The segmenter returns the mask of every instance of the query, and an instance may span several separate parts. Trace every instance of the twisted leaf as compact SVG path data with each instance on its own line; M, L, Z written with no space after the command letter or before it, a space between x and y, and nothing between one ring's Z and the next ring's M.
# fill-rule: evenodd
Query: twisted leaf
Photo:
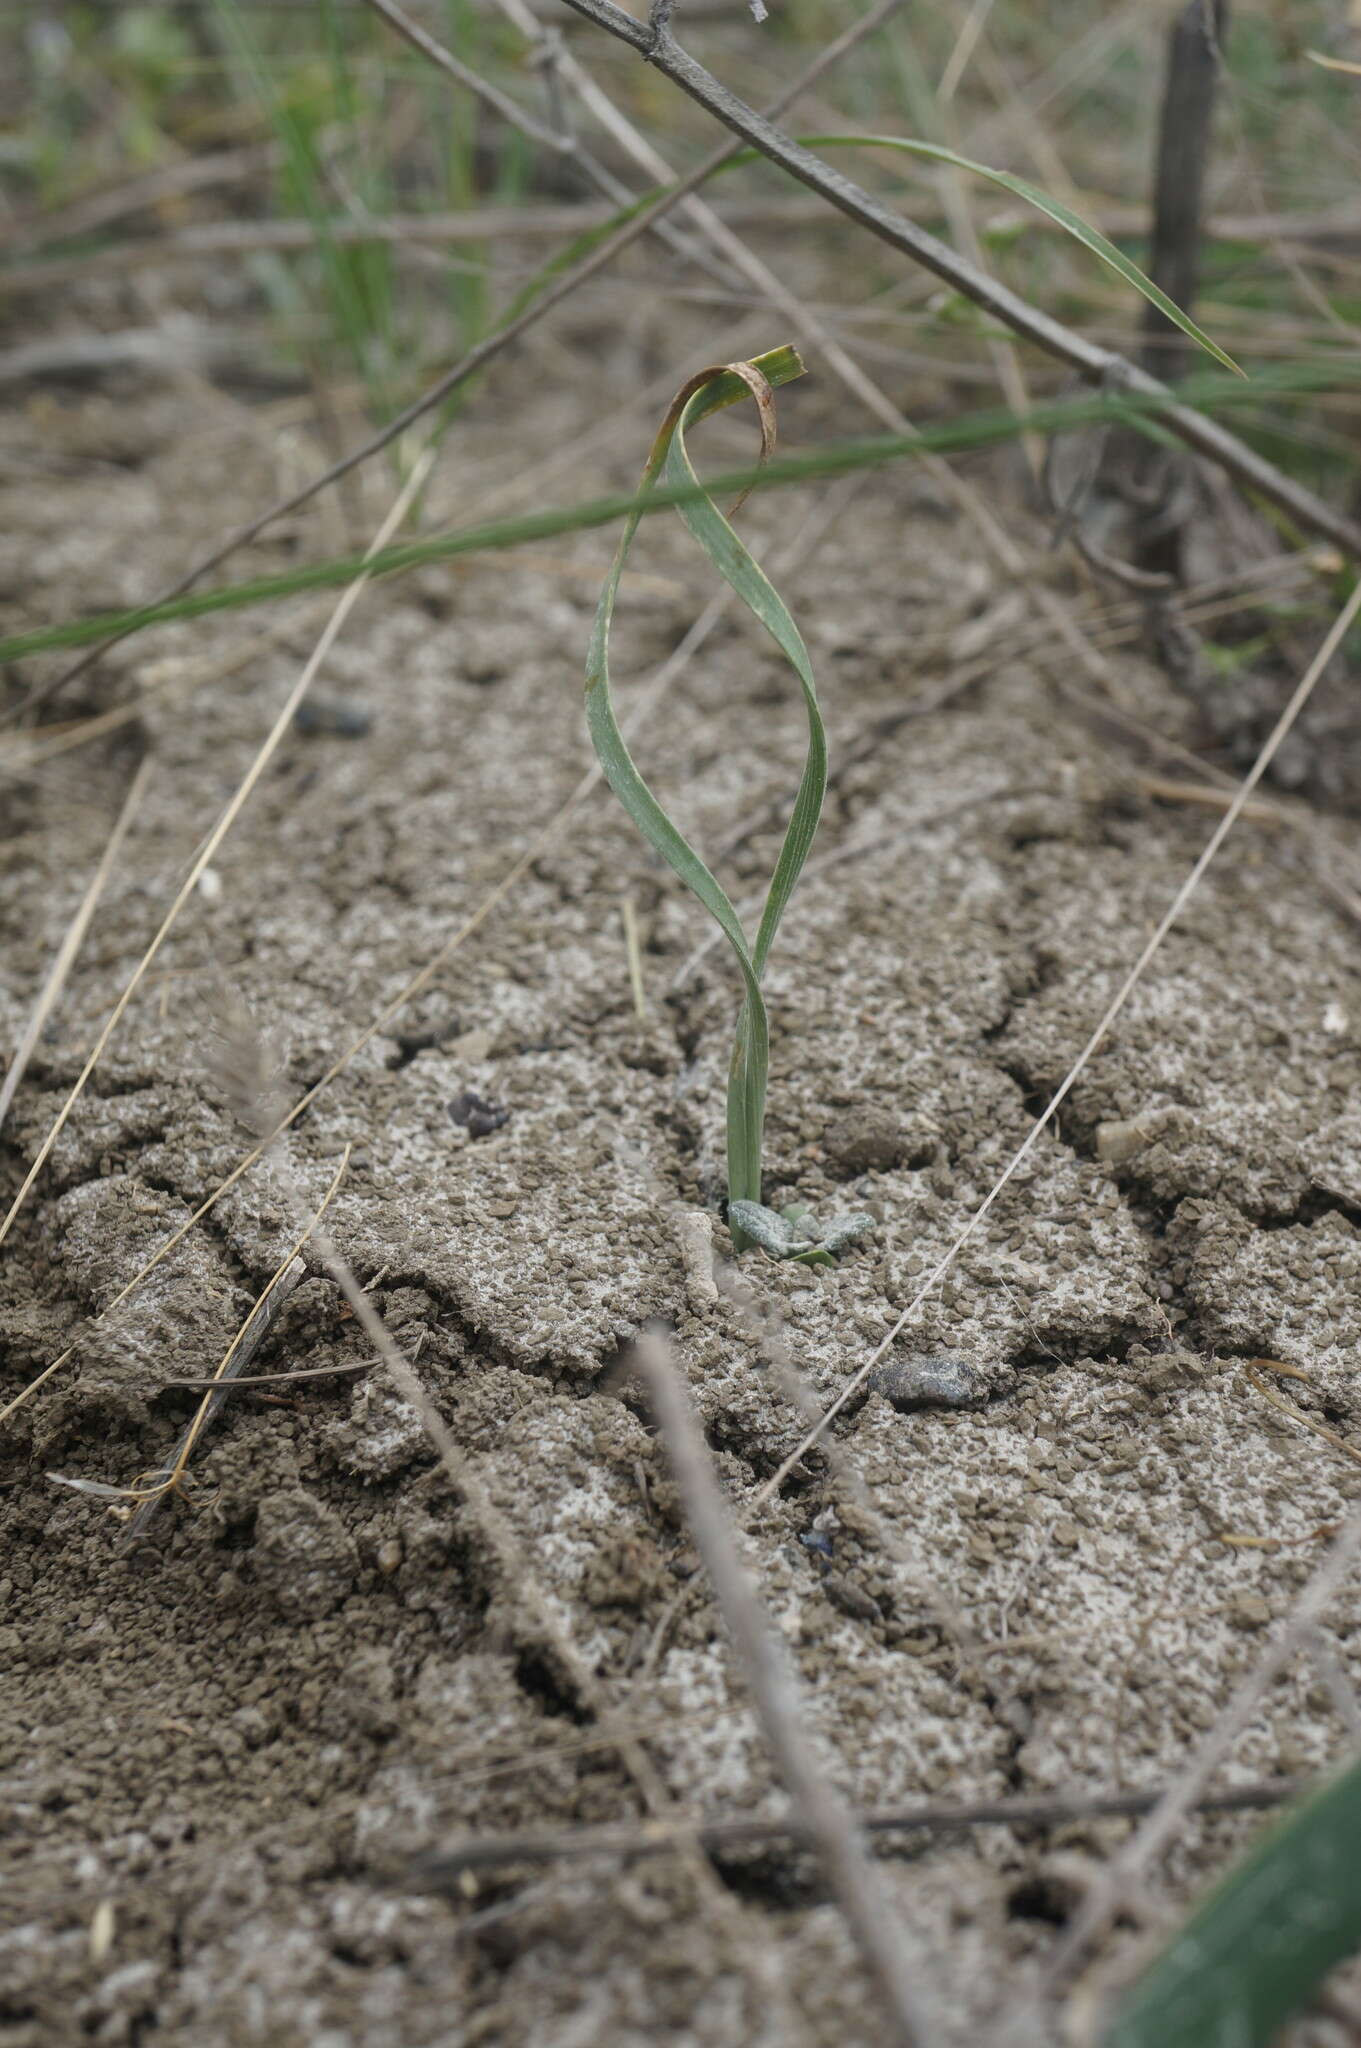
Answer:
M798 353L786 346L748 362L707 369L690 380L673 401L657 436L600 597L587 658L586 701L588 728L605 777L642 834L717 921L738 960L745 988L729 1075L727 1133L729 1200L760 1202L762 1144L770 1036L760 980L781 918L816 831L826 785L826 746L811 667L804 643L781 599L698 481L686 451L685 431L717 410L751 395L761 413L763 458L775 443L772 387L803 374ZM677 509L693 537L728 584L774 639L799 678L808 724L808 744L803 774L753 944L724 890L657 801L633 761L615 718L610 692L608 641L621 575L650 492L658 482L689 489ZM750 1241L737 1225L733 1239L740 1250Z

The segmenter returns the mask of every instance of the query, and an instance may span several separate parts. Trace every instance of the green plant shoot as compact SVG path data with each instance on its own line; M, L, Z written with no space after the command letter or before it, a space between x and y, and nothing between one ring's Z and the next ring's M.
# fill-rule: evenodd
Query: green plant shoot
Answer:
M735 953L745 985L729 1075L727 1106L728 1202L761 1203L761 1155L769 1057L769 1031L761 981L772 943L816 831L825 792L827 767L825 738L811 666L802 637L779 596L710 497L703 493L686 451L685 433L705 417L746 397L754 398L761 416L763 460L775 444L773 388L802 374L803 365L795 349L785 346L747 362L707 369L688 381L669 408L650 453L634 509L630 511L599 600L586 663L586 711L591 738L607 781L642 834L717 921ZM693 537L732 589L774 639L798 678L807 718L808 742L802 778L752 944L728 896L656 800L628 751L611 699L608 659L609 636L621 576L650 491L659 481L696 490L676 507ZM739 1251L754 1241L733 1218L733 1239Z
M1270 1830L1188 1918L1134 1986L1102 2039L1101 2048L1267 2048L1284 2023L1308 2003L1327 1973L1361 1945L1361 1764L1353 1764Z

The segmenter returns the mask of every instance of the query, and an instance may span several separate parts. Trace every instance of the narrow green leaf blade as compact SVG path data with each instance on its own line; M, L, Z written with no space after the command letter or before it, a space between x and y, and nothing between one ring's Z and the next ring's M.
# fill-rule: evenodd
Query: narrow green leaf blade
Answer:
M58 649L85 647L113 635L125 636L161 624L272 602L312 590L342 586L365 568L373 579L404 573L417 567L614 523L638 510L637 494L617 493L589 501L506 518L391 545L366 561L358 555L337 556L142 606L90 615L0 638L0 664ZM712 480L715 494L823 481L901 460L918 461L924 454L970 452L1009 441L1024 432L1059 433L1117 420L1156 432L1159 395L1130 391L1096 392L1035 405L1024 414L994 408L928 424L909 436L885 434L861 440L821 443L773 460L761 473L748 465ZM1340 353L1315 362L1265 365L1250 382L1209 371L1179 387L1179 401L1213 416L1245 404L1294 405L1318 393L1353 392L1361 375L1361 364ZM642 510L659 512L677 503L676 494L657 490ZM1307 446L1320 446L1320 429L1314 427ZM1340 436L1333 446L1350 453Z
M1112 242L1067 206L1025 180L963 156L942 145L921 140L885 135L826 134L799 137L800 143L808 147L868 147L885 148L937 161L983 178L1017 196L1050 218L1126 281L1173 324L1223 366L1241 377L1246 375L1239 364L1218 345ZM760 152L746 151L729 163L756 160Z
M727 1114L729 1197L740 1205L731 1227L739 1251L749 1242L739 1223L742 1202L760 1203L762 1135L769 1062L769 1031L760 981L769 948L815 831L826 783L825 741L808 654L786 607L696 476L685 447L685 430L722 407L754 394L744 375L719 367L692 380L668 411L649 458L639 496L630 511L599 602L587 657L586 706L588 728L606 779L638 830L717 921L737 958L745 987L730 1066ZM732 904L710 870L667 815L633 761L616 718L611 697L608 657L610 629L624 564L650 495L660 478L683 494L676 507L693 537L736 594L766 628L797 672L804 702L810 737L799 790L752 949ZM797 352L786 347L754 359L752 365L772 387L802 373ZM767 392L761 395L762 414L773 430Z
M1286 2020L1308 2002L1327 1973L1361 1946L1361 1761L1279 1823L1206 1899L1134 1986L1103 2039L1102 2048L1265 2048Z

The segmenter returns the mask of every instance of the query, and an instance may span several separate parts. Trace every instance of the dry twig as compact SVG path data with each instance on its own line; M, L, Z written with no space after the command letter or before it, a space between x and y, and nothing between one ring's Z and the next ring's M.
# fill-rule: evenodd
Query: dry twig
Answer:
M139 1543L167 1494L176 1490L195 1443L225 1402L242 1369L249 1363L287 1299L308 1276L307 1263L295 1251L266 1287L238 1333L217 1374L207 1383L209 1390L180 1439L166 1467L148 1478L144 1496L124 1531L124 1541L130 1548ZM328 1203L335 1190L339 1176L326 1197Z
M1154 402L1154 416L1191 447L1309 530L1330 539L1353 557L1361 557L1361 528L1268 462L1212 418L1179 403L1165 386L1119 354L1103 349L1035 307L802 146L737 97L677 44L664 24L658 35L608 0L565 0L565 4L637 51L730 130L842 212L946 282L1001 323L1099 385L1129 389Z
M419 1859L409 1880L415 1889L455 1887L465 1872L481 1873L529 1863L554 1863L612 1856L631 1858L650 1855L674 1846L678 1839L692 1839L707 1855L770 1845L810 1846L807 1830L797 1815L611 1824L548 1830L529 1830L460 1839ZM928 1801L899 1807L872 1809L852 1816L863 1833L886 1837L924 1833L936 1836L984 1826L1051 1827L1088 1819L1139 1817L1152 1811L1164 1793L1142 1792L1020 1796L977 1802ZM1306 1785L1302 1779L1276 1779L1205 1795L1196 1802L1195 1811L1209 1813L1267 1810L1296 1796Z
M905 2048L916 2048L930 2038L919 1991L921 1975L858 1832L854 1816L825 1776L806 1731L795 1677L766 1617L751 1577L739 1558L734 1530L691 1408L661 1337L649 1334L636 1346L636 1362L658 1420L694 1538L703 1558L771 1748L796 1808L798 1831L816 1848L836 1897L891 2019L893 2036Z
M142 802L151 768L151 755L145 754L134 773L122 805L99 862L67 930L47 978L37 998L0 1089L0 1123L2 1127L16 1091L67 978L127 832Z

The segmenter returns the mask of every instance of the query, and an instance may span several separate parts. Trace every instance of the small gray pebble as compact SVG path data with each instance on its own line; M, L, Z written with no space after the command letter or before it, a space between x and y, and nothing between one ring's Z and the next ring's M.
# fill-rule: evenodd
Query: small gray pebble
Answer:
M334 699L321 697L305 700L296 710L293 723L296 730L305 735L328 734L351 739L367 737L373 727L373 716L366 708Z
M959 1408L981 1401L986 1393L982 1376L963 1360L945 1355L931 1355L890 1361L879 1367L870 1377L870 1388L884 1395L897 1411L906 1412L928 1406Z

